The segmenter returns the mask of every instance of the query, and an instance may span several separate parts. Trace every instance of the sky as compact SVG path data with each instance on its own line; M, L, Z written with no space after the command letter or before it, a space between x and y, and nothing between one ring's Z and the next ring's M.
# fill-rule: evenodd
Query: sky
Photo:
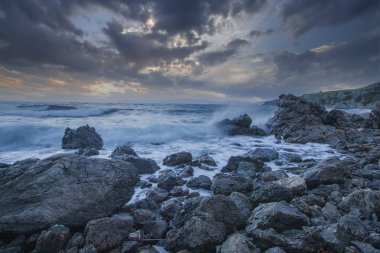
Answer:
M380 0L106 0L0 0L0 100L7 101L173 102L193 103L253 103L275 98L282 93L291 93L297 95L314 92L362 87L380 80L380 40Z

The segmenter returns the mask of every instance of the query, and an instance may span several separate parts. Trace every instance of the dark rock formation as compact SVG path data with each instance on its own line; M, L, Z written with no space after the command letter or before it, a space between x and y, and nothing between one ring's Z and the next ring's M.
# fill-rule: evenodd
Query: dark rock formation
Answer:
M233 192L250 193L252 190L252 183L250 179L238 174L231 174L233 175L225 174L219 174L215 176L214 177L212 183L211 189L214 194L219 194L228 195L232 193Z
M86 126L82 126L78 128L75 130L68 128L65 129L65 131L64 135L62 139L62 148L65 149L69 149L90 148L101 149L103 146L103 141L100 135L96 132L95 128L94 128L87 125Z
M25 167L20 175L15 178L9 178L5 183L0 185L0 233L26 233L41 230L52 224L62 224L68 226L84 226L89 220L111 214L113 210L125 204L133 194L138 178L136 169L130 164L120 160L90 159L75 155L56 155ZM12 166L8 169L12 171Z
M242 156L247 157L248 157L252 159L253 160L257 160L265 162L268 162L279 158L279 153L271 149L267 148L256 148L255 150L247 152L247 153Z
M200 188L207 189L205 190L210 190L211 188L212 182L210 178L204 175L200 175L200 176L190 179L188 183L187 184L188 187L191 188L195 189Z
M190 164L192 161L192 154L188 152L180 152L168 156L164 158L163 163L164 165L169 166L176 166L186 164Z
M227 133L229 135L233 136L237 135L258 136L263 136L267 135L265 131L256 126L249 127L251 126L252 120L247 114L245 114L237 117L231 120L229 119L225 119L217 124L217 126Z
M137 153L133 150L133 148L128 145L122 145L124 146L119 146L112 152L110 156L111 158L115 158L127 156L131 156L138 157Z
M36 245L36 249L38 253L55 253L65 249L66 245L69 241L70 237L70 232L69 228L63 226L57 225L52 227L47 230L42 231L42 232L38 238Z

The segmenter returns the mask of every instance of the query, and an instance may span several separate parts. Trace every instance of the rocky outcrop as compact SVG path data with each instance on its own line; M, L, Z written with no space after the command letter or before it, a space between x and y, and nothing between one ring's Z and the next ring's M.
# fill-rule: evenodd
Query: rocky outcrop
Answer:
M251 151L250 151L242 156L247 157L248 157L252 159L253 160L258 160L264 162L268 162L279 158L279 153L271 149L267 148L256 148L255 150Z
M377 102L374 106L374 107L369 115L368 119L365 122L365 127L368 128L379 129L380 127L380 102Z
M88 125L84 126L81 126L75 130L70 128L66 128L62 140L62 148L65 149L71 149L90 148L94 148L98 150L102 148L103 146L103 141L101 137L96 131L94 127L91 127Z
M24 167L22 173L14 178L10 178L0 186L0 233L28 233L40 230L54 224L62 224L68 226L84 226L86 222L92 219L109 215L114 210L125 204L132 197L138 178L136 168L132 165L120 160L90 159L75 155L56 155ZM13 169L11 165L5 173L11 173Z
M255 136L263 136L267 135L265 131L256 126L251 126L252 120L247 114L243 114L231 120L229 119L225 119L218 123L217 126L229 135L232 136L238 135Z

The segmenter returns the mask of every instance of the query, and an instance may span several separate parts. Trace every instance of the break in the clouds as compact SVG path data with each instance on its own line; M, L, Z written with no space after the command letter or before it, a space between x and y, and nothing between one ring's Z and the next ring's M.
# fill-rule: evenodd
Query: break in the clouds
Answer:
M275 97L280 93L302 93L363 86L379 80L379 2L371 0L207 0L184 1L180 0L56 0L52 1L36 0L15 1L11 0L1 0L0 5L0 100L79 100L138 101L233 102L254 102Z

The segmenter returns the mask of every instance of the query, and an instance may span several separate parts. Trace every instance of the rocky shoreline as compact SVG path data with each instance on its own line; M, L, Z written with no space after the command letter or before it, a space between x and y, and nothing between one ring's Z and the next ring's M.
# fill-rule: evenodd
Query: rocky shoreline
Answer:
M251 125L252 121L246 114L231 120L225 119L217 125L228 135L246 135L246 138L273 135L280 141L300 144L311 142L327 144L345 154L346 158L332 157L318 161L304 158L291 153L285 158L297 166L285 170L272 170L266 163L279 163L279 153L269 148L257 148L240 156L231 156L221 171L212 178L205 175L194 175L194 168L198 167L205 171L213 171L217 165L212 156L193 157L191 152L179 150L163 159L163 165L169 169L161 169L155 160L142 157L129 146L120 146L112 152L110 159L87 158L97 154L103 145L103 140L93 127L85 126L75 129L66 129L61 148L78 150L76 154L60 154L42 160L36 159L23 160L10 165L0 163L0 253L16 253L35 252L42 253L67 252L71 253L120 252L215 252L225 253L242 252L380 252L380 104L376 105L367 118L334 110L327 112L323 107L292 95L281 95L278 101L278 109L265 130ZM146 197L126 204L133 197L136 188L148 189ZM211 191L211 196L200 196L199 190Z

